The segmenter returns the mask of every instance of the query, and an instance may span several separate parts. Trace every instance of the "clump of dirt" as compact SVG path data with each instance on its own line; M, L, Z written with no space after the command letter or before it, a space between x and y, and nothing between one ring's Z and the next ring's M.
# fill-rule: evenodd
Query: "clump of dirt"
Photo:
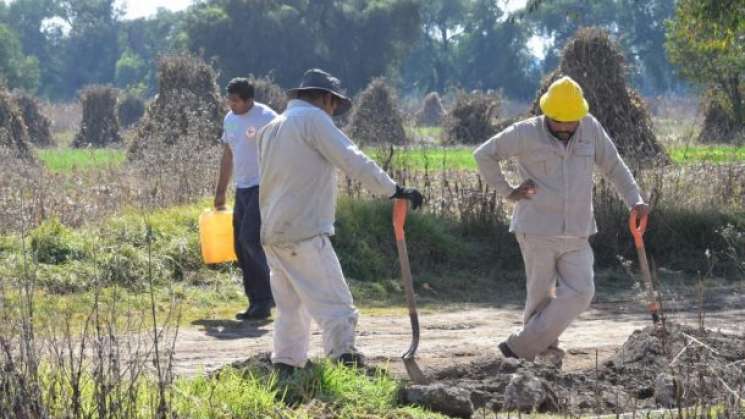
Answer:
M410 385L401 392L405 402L417 404L454 417L471 417L478 408L492 411L555 412L574 414L591 413L595 414L629 412L643 409L709 406L719 403L726 407L731 405L745 384L745 337L667 323L665 333L652 326L634 332L612 358L593 369L564 373L553 366L513 359L484 358L465 365L447 368L434 374L434 383L429 385Z

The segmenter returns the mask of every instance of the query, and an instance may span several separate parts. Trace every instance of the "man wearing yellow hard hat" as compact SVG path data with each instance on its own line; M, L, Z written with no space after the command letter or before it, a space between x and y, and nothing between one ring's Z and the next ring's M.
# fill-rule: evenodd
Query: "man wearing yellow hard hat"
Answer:
M636 209L640 217L646 215L649 210L630 171L602 126L589 112L589 106L578 83L567 76L554 81L540 100L541 115L515 123L478 147L474 153L481 175L505 198L516 203L510 227L518 241L525 265L527 295L522 329L498 345L503 356L534 360L538 355L559 366L564 353L559 347L559 337L575 318L589 306L594 294L593 253L587 238L597 232L592 203L594 168L612 184L630 209ZM506 181L499 163L514 158L522 184L515 188Z

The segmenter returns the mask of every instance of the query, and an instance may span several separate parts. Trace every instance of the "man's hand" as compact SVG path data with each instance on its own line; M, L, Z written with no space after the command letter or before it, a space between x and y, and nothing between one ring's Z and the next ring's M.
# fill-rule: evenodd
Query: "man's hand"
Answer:
M215 197L214 204L215 209L220 210L225 210L226 208L226 196L225 192L221 193L218 192Z
M395 194L390 199L406 199L410 201L413 209L415 210L419 208L423 203L424 199L421 193L417 190L413 188L404 188L397 184Z
M648 204L641 202L636 204L632 207L632 211L636 211L637 215L637 221L636 219L637 225L641 219L649 214L650 208Z
M534 181L530 179L524 181L521 185L514 189L512 193L506 198L509 200L515 202L519 201L523 199L532 199L536 192L536 186Z

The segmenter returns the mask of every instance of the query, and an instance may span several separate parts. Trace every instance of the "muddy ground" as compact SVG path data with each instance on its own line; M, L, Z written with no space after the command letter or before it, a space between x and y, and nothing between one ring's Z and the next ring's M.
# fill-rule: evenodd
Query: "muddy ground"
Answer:
M680 406L682 398L685 403L724 401L731 392L742 394L745 388L745 295L739 290L721 290L702 305L693 298L667 302L667 332L665 340L652 335L651 320L637 300L613 301L600 299L562 335L561 346L567 352L561 369L542 364L502 360L495 346L513 330L520 327L522 314L518 305L448 305L436 310L431 308L421 315L422 334L417 360L427 375L436 381L432 386L410 386L401 393L406 402L420 404L455 417L467 417L475 410L534 410L568 413L611 413ZM244 360L271 350L272 322L238 322L230 320L209 319L196 321L192 327L180 330L175 347L175 372L179 375L190 375L213 371L226 364ZM398 355L407 348L410 340L408 317L402 308L375 315L361 315L358 329L358 346L367 356L371 364L385 368L400 379L407 376ZM311 346L313 356L321 356L320 332L314 328ZM705 332L701 330L702 315Z

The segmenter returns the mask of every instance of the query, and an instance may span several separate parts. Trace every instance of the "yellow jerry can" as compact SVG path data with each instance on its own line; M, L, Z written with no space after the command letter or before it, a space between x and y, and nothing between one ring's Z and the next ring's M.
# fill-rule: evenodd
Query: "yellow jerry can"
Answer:
M232 209L224 210L218 210L210 209L203 212L199 218L199 234L202 256L205 264L216 264L230 262L237 260L234 247L234 235L232 222L233 218L233 213Z

